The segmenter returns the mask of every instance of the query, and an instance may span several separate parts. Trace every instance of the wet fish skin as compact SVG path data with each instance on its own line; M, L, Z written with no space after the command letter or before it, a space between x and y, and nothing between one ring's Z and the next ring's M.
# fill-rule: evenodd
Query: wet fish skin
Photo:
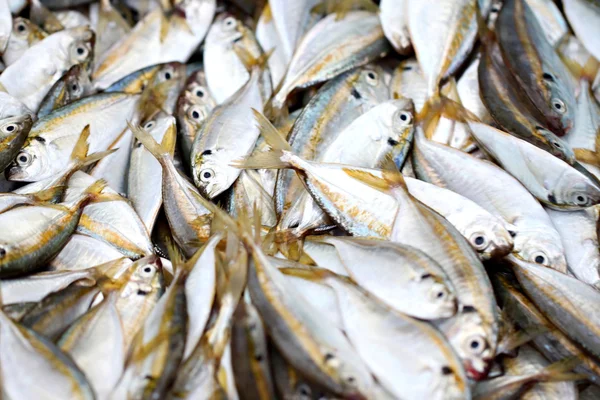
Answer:
M505 3L496 22L499 42L504 61L544 119L545 124L551 131L560 136L564 135L574 126L575 99L566 68L545 37L538 22L530 8L524 0L510 0Z
M331 14L320 21L306 34L298 45L294 56L291 60L284 80L272 101L273 108L277 110L283 107L288 96L294 89L307 87L332 78L355 67L364 65L386 53L389 47L384 37L377 15L363 11L353 11L337 22L337 15Z
M47 115L52 111L68 104L74 101L91 94L92 90L91 83L87 72L79 63L70 68L52 87L42 102L37 114L39 119Z

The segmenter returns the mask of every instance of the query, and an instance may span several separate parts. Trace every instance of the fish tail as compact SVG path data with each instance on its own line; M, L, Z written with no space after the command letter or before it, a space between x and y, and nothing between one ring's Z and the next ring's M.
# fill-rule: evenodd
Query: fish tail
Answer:
M65 185L57 185L47 189L36 192L33 197L36 201L43 202L48 202L55 203L59 201L63 194L66 187Z
M569 381L585 379L586 375L571 372L574 368L581 364L581 360L576 357L570 357L551 364L536 374L535 380L548 382Z
M146 130L139 126L135 126L129 122L128 123L129 127L135 136L144 146L159 162L165 158L170 156L172 147L174 149L174 138L172 138L172 135L166 134L163 140L164 145L157 142Z
M263 114L253 109L253 111L260 133L271 148L271 151L258 153L243 160L235 161L230 165L238 168L253 169L269 169L290 168L289 159L291 155L291 147L279 132Z

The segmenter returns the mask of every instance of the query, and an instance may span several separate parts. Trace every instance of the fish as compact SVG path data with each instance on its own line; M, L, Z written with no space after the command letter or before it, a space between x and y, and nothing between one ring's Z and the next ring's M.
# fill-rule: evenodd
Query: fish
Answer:
M559 136L563 136L571 130L574 124L575 100L568 71L544 35L542 30L529 5L523 0L510 0L505 3L499 15L496 25L496 29L499 45L504 61L511 72L544 119L545 125L554 133Z
M326 83L303 109L288 135L288 141L293 151L308 160L321 160L322 155L341 132L351 124L354 118L365 113L388 98L388 90L382 77L381 69L368 66L341 75ZM322 212L307 200L307 195L300 197L305 192L299 179L290 171L279 171L274 193L275 209L279 218L277 230L284 239L291 230L292 237L301 236L310 229L329 224ZM400 122L400 126L411 127L413 115L406 114L407 120ZM305 205L310 207L311 214L304 213ZM364 165L372 165L373 160L367 158ZM361 154L353 154L355 159L360 158ZM403 103L409 108L409 103Z
M576 358L582 361L573 368L574 372L583 374L594 383L600 381L600 363L590 354L575 343L552 323L523 292L515 277L507 274L505 270L500 273L493 275L492 280L499 302L506 314L520 325L525 332L531 332L531 341L540 352L551 362L555 362L565 359Z
M294 54L305 33L313 23L314 17L312 13L319 2L316 0L301 0L295 3L291 4L283 0L271 0L269 3L270 13L275 28L281 41L282 51L286 58L287 64Z
M394 310L417 318L426 320L452 317L456 312L456 295L455 290L447 275L438 263L430 257L416 248L392 242L360 238L349 238L329 236L312 236L311 241L316 241L334 246L347 274L371 296ZM401 259L404 267L401 271L395 267ZM365 268L364 260L369 260L369 268Z
M134 145L129 163L129 173L127 179L127 189L128 197L137 213L143 222L148 232L152 232L155 222L162 204L162 169L160 164L154 156L138 141ZM164 113L144 123L143 127L156 141L167 146L174 146L176 131L175 118ZM173 154L174 148L168 150Z
M88 64L93 54L92 50L94 37L93 31L86 27L81 27L64 30L48 36L28 49L13 63L9 65L0 77L0 82L8 93L20 100L32 111L37 111L43 99L54 84L69 68L76 64ZM59 57L58 54L68 54L67 57Z
M497 46L491 44L484 46L481 61L479 65L478 74L481 87L482 99L494 120L509 133L530 143L571 164L575 161L573 149L568 145L566 140L560 138L544 126L543 118L528 97L520 91L519 85L515 78L511 75L503 61Z
M184 160L189 160L193 143L196 135L202 124L207 118L216 105L216 101L208 89L204 69L199 69L188 78L177 102L176 111L175 116L177 120L177 140Z
M266 332L264 325L256 308L252 303L247 290L234 313L231 337L231 358L237 361L233 363L233 368L236 386L241 400L259 399L264 400L272 399L275 395L273 376L269 368L270 362Z
M3 395L13 398L38 398L49 397L91 400L95 398L92 387L84 374L75 362L50 341L18 323L12 320L0 309L0 341L2 348L0 352L0 362L3 366L1 377ZM30 379L35 379L36 384L32 385ZM5 368L10 364L12 368ZM30 367L36 364L36 368Z
M19 152L21 147L25 142L28 135L33 124L32 118L30 114L21 114L0 119L0 169L4 169L9 165Z
M84 206L90 201L99 195L105 184L99 181L73 200L55 206L45 205L38 205L19 207L12 209L0 214L0 220L3 226L7 228L0 239L0 277L13 276L38 269L59 252L76 228Z
M97 14L96 19L96 23L92 25L98 33L94 48L95 57L99 59L103 59L106 53L121 37L129 34L131 30L130 24L119 12L119 10L112 6L110 1L103 0L96 4L90 4L90 18L93 22L93 8L95 8Z
M542 355L528 345L519 348L519 354L514 358L506 357L502 362L505 372L503 376L479 383L474 390L474 398L484 398L489 399L504 398L508 395L516 396L527 399L536 398L546 398L547 395L560 394L562 399L577 398L576 388L573 380L579 376L569 372L573 364L569 359L549 365Z
M388 308L374 300L354 284L329 272L323 271L322 276L316 275L333 289L336 294L346 333L359 354L386 390L395 397L420 398L464 398L469 396L466 374L461 365L460 359L439 331L428 324L416 320L399 313L390 312ZM403 363L404 357L410 357L419 363ZM421 372L426 369L435 376L425 378ZM419 355L413 357L406 355L412 351ZM413 344L407 347L404 340L408 340ZM418 344L413 340L420 337Z
M207 35L203 55L203 62L207 85L210 92L217 104L223 104L242 88L251 78L251 72L240 58L236 49L243 48L252 58L257 59L263 56L263 52L253 32L240 21L231 15L221 14L216 17ZM270 71L268 67L261 70L262 74L257 78L263 104L270 99L272 92L272 85Z
M45 38L48 34L28 19L20 17L15 17L12 22L13 25L11 34L6 47L2 55L2 60L6 66L14 63L24 54L27 49Z
M492 214L472 201L454 192L413 178L405 177L406 184L410 194L419 201L432 209L448 220L469 242L473 249L477 251L482 260L488 260L492 258L501 258L507 255L512 251L514 244L512 238L515 232L515 228L501 218Z
M274 20L270 4L266 3L257 23L255 32L256 39L264 51L271 54L267 62L271 76L273 88L277 88L284 76L292 54L286 52L284 48L284 44ZM293 18L298 15L292 15Z
M266 61L264 57L256 59L248 53L245 59L245 64L250 72L250 79L224 103L216 107L206 119L197 133L192 146L190 161L193 179L196 186L204 196L211 200L229 188L240 174L240 170L230 165L232 161L245 157L251 153L259 136L258 127L252 125L253 119L252 110L263 111L263 103L260 82Z
M110 291L105 297L100 304L93 307L72 324L69 328L60 338L57 343L61 350L68 354L81 369L90 383L97 398L106 398L120 378L126 360L126 349L124 345L123 330L120 317L116 306L118 294L114 291Z
M33 125L22 149L16 156L15 161L8 167L7 178L11 180L33 182L48 178L61 172L65 167L79 135L85 126L90 125L89 148L91 152L104 151L109 149L111 145L126 128L126 122L135 112L139 96L120 93L103 93L84 98L60 108L40 119ZM119 121L105 129L104 123L106 119Z
M54 110L61 107L69 104L81 98L92 94L91 83L88 75L84 68L79 63L70 68L52 87L41 103L37 114L38 118L44 117Z
M515 274L525 293L530 297L532 301L545 315L551 321L572 340L597 357L598 353L597 337L594 333L598 328L595 310L589 306L599 292L591 286L572 277L557 271L524 261L514 256L509 257Z
M406 7L408 11L407 18L409 35L418 61L427 83L427 97L432 97L439 93L440 85L442 80L455 72L465 60L472 48L477 34L477 0L462 0L458 1L446 0L440 2L430 0L426 1L410 0Z
M122 37L106 51L101 59L97 60L92 75L92 80L95 88L99 90L105 89L134 71L157 64L168 62L185 62L204 38L214 15L216 4L216 0L193 0L186 2L179 2L175 8L178 11L167 16L161 8L156 9L146 15L136 24L128 35Z
M568 270L561 239L547 214L537 200L514 178L496 165L427 139L422 129L417 127L412 156L413 167L418 178L453 191L475 202L493 214L502 218L515 227L513 239L514 245L513 252L520 255L522 259L542 264L563 272Z
M174 240L183 250L185 255L191 257L200 246L204 242L210 237L210 226L212 219L212 214L208 200L204 199L192 183L175 167L173 159L170 153L171 146L161 146L142 128L130 126L135 136L152 154L160 162L162 169L162 188L163 204L166 217L173 232Z
M306 33L298 44L282 82L274 94L270 106L275 110L282 109L289 95L297 88L305 88L320 82L330 79L356 67L364 65L386 54L389 47L386 41L377 14L365 11L351 11L342 19L338 20L336 14L331 14L321 20Z
M565 209L580 209L594 205L600 202L600 181L582 167L574 167L531 144L514 136L485 124L474 122L468 122L473 136L481 146L486 151L494 158L503 169L512 175L522 183L526 189L542 203L552 208Z

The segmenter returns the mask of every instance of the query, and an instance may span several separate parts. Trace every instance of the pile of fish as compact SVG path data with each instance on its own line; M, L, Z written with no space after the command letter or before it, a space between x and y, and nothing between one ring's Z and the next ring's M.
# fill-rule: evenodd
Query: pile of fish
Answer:
M136 399L600 399L600 139L600 3L596 0L323 0L115 0L0 0L0 168L5 172L0 184L0 400Z

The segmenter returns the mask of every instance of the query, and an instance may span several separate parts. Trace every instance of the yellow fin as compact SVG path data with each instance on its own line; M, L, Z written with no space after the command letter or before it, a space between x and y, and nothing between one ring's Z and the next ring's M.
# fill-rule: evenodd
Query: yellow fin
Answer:
M81 132L73 150L71 154L71 159L83 159L88 156L89 147L88 140L90 133L90 126L88 123Z

